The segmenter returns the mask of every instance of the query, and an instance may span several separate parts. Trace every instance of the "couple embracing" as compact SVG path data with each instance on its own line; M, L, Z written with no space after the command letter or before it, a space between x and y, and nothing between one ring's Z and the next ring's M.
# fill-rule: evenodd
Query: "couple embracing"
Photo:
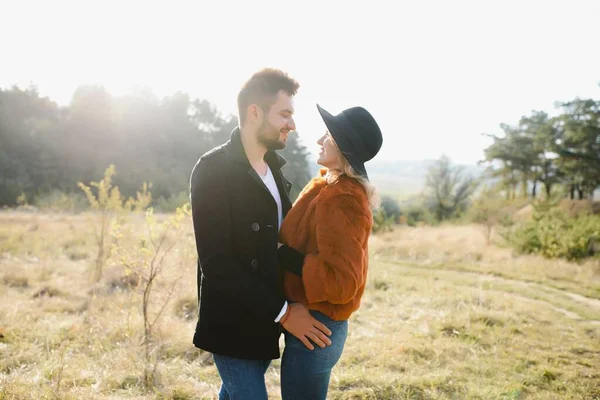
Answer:
M372 225L371 211L377 200L373 185L369 182L364 163L376 156L382 144L381 131L371 114L362 107L352 107L335 116L316 105L327 129L318 141L321 151L317 162L323 169L307 184L293 204L289 196L291 185L280 170L286 161L275 151L285 148L289 133L295 130L293 99L299 87L296 81L280 70L264 69L254 74L242 87L237 98L239 125L232 133L228 142L204 154L194 167L189 181L193 223L198 257L198 286L199 314L193 342L199 348L212 353L222 382L218 399L267 399L265 373L272 360L280 357L279 337L285 334L285 345L281 362L281 393L283 399L317 400L326 398L332 369L341 357L348 332L348 319L359 307L367 279L368 241Z

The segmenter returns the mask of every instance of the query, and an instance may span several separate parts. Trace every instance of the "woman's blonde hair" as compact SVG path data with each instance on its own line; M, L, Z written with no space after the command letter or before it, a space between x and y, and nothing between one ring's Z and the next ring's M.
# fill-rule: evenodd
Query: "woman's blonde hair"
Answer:
M343 175L356 179L363 187L365 190L369 204L372 210L379 207L381 202L380 197L375 186L364 177L357 173L344 156L332 136L331 138L332 142L336 150L338 161L339 161L340 169L336 170L329 169L326 174L325 178L328 184L332 184L338 181L339 177Z

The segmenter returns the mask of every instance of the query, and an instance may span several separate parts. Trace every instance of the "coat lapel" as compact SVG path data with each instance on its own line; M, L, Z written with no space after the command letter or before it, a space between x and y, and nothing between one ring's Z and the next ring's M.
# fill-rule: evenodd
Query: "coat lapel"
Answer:
M274 151L270 150L265 155L265 159L274 177L280 196L282 204L282 214L284 218L292 206L290 195L292 184L282 174L281 167L286 164L286 160ZM228 150L231 157L238 163L248 168L248 173L252 178L266 193L274 205L276 206L275 200L259 175L250 164L247 157L241 141L241 133L238 126L232 131L230 140L228 144Z

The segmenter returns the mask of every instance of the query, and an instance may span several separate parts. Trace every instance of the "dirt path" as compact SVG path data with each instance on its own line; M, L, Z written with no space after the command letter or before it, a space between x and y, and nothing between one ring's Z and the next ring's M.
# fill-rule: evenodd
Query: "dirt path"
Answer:
M458 269L446 268L438 268L426 266L422 267L403 264L402 262L391 261L383 261L406 268L432 271L451 272L463 275L478 277L489 281L513 283L528 287L540 288L544 290L557 293L562 294L571 298L575 301L593 308L600 309L600 299L596 299L584 296L576 293L535 282L523 281L516 279L501 277L491 273L468 271Z
M600 309L600 300L598 299L594 299L587 297L583 296L579 294L566 291L562 291L562 293L570 297L577 302L588 305L589 306L593 308L596 308Z
M509 293L497 290L488 290L489 292L493 292L504 295L505 297L515 299L526 302L534 304L542 305L550 308L557 312L561 313L570 318L576 320L587 320L576 313L557 306L549 302L544 300L534 299L524 296L513 293ZM599 320L595 322L600 322Z
M404 264L402 262L390 261L382 261L404 269L417 270L421 272L429 271L433 272L448 273L476 278L480 281L502 283L534 289L541 290L550 294L554 293L566 296L576 303L595 310L600 310L600 299L593 299L576 293L535 282L523 281L516 279L501 277L490 273L482 272L467 271L449 268L438 268L427 266L422 267ZM573 320L589 322L595 325L600 325L600 320L586 318L576 312L566 309L546 300L532 298L524 295L497 289L488 289L489 292L493 292L528 302L540 304L549 307Z

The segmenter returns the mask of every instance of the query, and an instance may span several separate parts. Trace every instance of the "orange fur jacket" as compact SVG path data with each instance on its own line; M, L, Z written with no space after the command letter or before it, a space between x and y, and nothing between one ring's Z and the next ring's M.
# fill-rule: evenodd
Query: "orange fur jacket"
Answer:
M368 265L368 240L372 226L372 217L366 193L362 185L354 179L343 175L333 184L328 184L324 177L326 170L322 169L319 176L310 181L301 193L283 222L280 232L280 241L304 255L301 277L283 267L284 291L288 300L302 303L310 309L320 311L335 320L345 320L359 308L361 298L365 288Z

